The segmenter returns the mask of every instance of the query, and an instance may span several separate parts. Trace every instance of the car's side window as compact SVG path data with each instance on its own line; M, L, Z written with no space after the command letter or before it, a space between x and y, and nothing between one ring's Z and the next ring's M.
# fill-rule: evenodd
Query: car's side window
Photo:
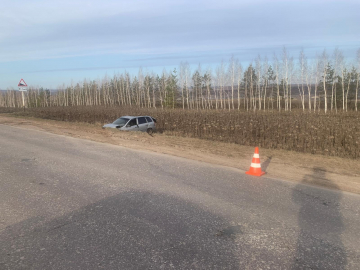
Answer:
M136 118L133 119L128 122L128 125L133 126L137 125L136 120Z
M138 123L139 125L142 124L146 124L147 123L145 117L139 117L138 119Z
M150 117L146 117L147 122L150 123L152 122L152 119Z

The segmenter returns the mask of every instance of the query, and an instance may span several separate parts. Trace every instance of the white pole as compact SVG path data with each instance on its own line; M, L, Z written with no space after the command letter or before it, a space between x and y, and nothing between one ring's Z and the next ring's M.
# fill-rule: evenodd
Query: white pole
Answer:
M22 98L23 108L25 108L24 93L24 91L21 91L22 95Z
M22 97L22 102L23 108L25 111L25 104L24 91L27 91L19 87L19 91L21 91Z

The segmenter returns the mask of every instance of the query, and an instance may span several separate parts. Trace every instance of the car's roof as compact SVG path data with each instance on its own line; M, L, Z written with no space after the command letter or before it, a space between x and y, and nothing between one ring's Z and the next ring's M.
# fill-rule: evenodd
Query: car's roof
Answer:
M131 118L144 117L150 117L148 116L121 116L121 118Z

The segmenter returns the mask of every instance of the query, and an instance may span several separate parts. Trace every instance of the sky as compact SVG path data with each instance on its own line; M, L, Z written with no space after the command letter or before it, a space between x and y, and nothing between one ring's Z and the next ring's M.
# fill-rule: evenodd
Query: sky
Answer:
M284 46L296 60L302 47L310 60L325 49L330 55L337 46L343 52L347 60L355 59L356 52L360 47L360 0L348 0L240 0L236 1L218 0L164 0L160 1L148 0L96 0L0 0L0 89L16 88L21 78L30 86L54 89L62 85L70 85L87 79L95 80L127 71L135 75L141 66L143 71L160 73L165 68L170 71L182 62L188 62L194 69L200 62L203 67L214 67L222 61L227 62L232 55L245 65L258 56L272 58L274 53L280 54Z

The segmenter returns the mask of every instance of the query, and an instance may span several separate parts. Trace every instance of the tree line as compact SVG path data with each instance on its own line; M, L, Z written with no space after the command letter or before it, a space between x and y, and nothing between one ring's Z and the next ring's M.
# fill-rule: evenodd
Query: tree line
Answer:
M144 73L141 67L137 75L132 75L126 72L109 77L105 76L102 80L85 80L74 85L58 87L55 92L43 88L29 87L25 95L25 107L78 106L137 106L143 108L175 108L203 110L245 110L249 111L266 110L290 111L295 107L310 111L339 111L358 110L358 99L360 75L360 48L352 64L346 61L342 51L337 48L332 54L328 54L325 50L314 59L308 60L303 49L296 59L289 54L285 47L280 55L274 54L271 60L266 57L259 56L244 68L239 60L232 56L227 62L222 62L214 69L208 68L204 70L200 64L195 70L191 71L190 65L186 62L180 63L179 67L170 72L164 71L160 74ZM22 107L22 99L19 91L10 89L0 92L0 107Z

